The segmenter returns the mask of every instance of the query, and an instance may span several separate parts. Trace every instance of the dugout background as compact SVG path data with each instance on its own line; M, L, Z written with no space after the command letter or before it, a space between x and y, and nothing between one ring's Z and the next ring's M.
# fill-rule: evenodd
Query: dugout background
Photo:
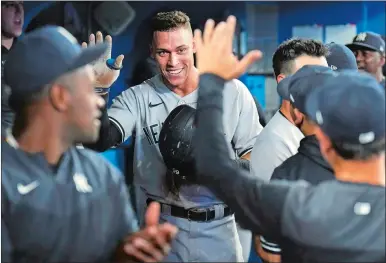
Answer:
M211 2L207 1L197 2L168 2L162 1L152 2L148 1L134 2L130 1L129 3L136 13L135 18L123 33L113 38L113 56L125 54L124 67L119 78L113 86L111 91L110 100L127 88L133 80L133 71L140 60L146 58L148 51L147 40L143 32L146 30L146 20L155 12L162 10L179 9L186 12L190 16L193 27L201 27L207 18L221 19L228 14L234 14L240 23L240 29L245 44L237 50L242 53L249 49L258 48L264 52L264 60L255 65L251 73L246 75L241 78L266 111L268 119L277 108L279 104L279 99L276 93L276 85L272 76L271 63L272 54L279 43L292 37L292 26L316 24L323 25L356 24L357 32L366 31L373 31L380 34L385 35L385 2L369 2L365 1L347 2L319 2L315 1L299 2L244 2L240 1L234 2ZM106 151L103 155L130 178L131 174L130 157L130 150L120 148ZM24 27L41 11L51 6L54 2L35 2L25 1L25 22ZM252 248L250 261L256 262L257 258ZM130 138L124 145L130 146ZM92 25L93 29L98 29L98 25Z

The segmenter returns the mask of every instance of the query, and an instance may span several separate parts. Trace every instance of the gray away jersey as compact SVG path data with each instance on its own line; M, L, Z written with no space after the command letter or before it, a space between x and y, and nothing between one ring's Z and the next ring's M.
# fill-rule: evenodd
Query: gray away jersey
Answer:
M73 146L64 155L55 174L41 153L29 154L17 148L17 144L12 137L8 137L7 142L2 142L2 226L1 231L2 253L2 262L107 262L121 239L130 233L137 231L138 226L123 177L115 168L99 155L89 150L80 150Z
M158 145L159 134L163 123L169 114L175 107L185 104L196 108L198 89L184 97L180 97L165 86L160 75L157 75L139 85L129 88L114 99L111 107L108 111L109 118L120 130L125 141L135 131L136 137L134 153L134 183L144 189L149 197L168 203L186 207L186 208L221 203L207 188L200 186L185 186L181 188L178 201L164 186L166 169ZM262 129L253 97L243 83L238 80L227 81L224 91L224 103L225 107L223 116L225 125L224 129L230 156L233 159L251 151L257 136Z

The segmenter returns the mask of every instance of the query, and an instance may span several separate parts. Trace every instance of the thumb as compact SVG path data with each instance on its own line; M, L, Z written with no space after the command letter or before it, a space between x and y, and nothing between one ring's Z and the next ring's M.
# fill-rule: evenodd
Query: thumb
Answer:
M145 223L147 227L150 226L158 225L159 224L160 210L160 204L157 202L154 202L150 203L147 209L145 216Z
M120 68L122 65L124 57L124 54L123 56L122 54L118 56L115 60L114 65L115 67Z
M253 51L248 52L239 62L236 69L236 74L240 75L244 73L250 65L256 61L261 59L263 55L261 51L257 50L253 50Z

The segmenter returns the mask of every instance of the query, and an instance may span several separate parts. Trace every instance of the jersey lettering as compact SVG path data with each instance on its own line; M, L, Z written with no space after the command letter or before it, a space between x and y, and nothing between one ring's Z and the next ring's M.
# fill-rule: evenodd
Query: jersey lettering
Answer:
M158 144L159 142L159 134L161 129L163 125L163 123L160 124L162 125L157 124L153 124L149 126L145 127L143 127L143 131L148 141L150 146L153 145Z

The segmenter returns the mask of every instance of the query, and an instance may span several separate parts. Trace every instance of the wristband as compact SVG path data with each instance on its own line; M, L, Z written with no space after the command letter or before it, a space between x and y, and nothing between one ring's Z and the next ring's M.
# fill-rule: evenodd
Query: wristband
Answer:
M118 70L122 69L123 66L121 65L120 67L116 67L115 64L115 59L111 58L107 60L106 63L107 67L113 70Z

